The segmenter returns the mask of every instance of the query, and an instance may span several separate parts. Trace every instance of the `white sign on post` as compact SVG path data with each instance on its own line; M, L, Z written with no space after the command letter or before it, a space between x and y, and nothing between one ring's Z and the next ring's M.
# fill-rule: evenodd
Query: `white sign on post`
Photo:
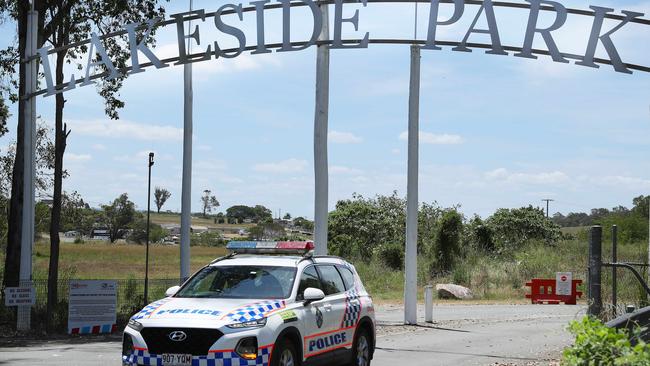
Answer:
M6 287L5 290L5 306L31 306L35 305L35 293L33 287Z
M116 281L93 280L77 280L70 281L69 296L68 334L89 334L110 333L114 331L116 326L117 286Z
M556 272L556 295L568 296L572 295L572 272Z

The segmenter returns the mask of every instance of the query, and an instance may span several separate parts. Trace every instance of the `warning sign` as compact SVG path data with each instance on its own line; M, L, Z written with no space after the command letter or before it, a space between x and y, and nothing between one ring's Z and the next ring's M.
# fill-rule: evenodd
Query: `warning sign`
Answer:
M572 295L572 272L556 272L556 295L568 296Z
M35 293L33 287L6 287L5 290L5 306L30 306L35 305Z

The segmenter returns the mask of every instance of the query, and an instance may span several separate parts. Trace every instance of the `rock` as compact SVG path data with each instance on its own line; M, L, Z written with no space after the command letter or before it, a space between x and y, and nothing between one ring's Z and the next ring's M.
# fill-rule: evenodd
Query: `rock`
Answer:
M472 299L473 295L470 289L459 285L451 284L437 284L436 289L438 294L438 298L443 299L458 299L463 300Z

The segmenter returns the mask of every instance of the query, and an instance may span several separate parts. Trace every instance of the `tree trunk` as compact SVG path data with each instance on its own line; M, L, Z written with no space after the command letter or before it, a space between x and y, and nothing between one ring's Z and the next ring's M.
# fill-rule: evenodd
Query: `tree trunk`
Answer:
M21 241L23 206L24 154L24 145L23 141L24 137L25 116L24 112L25 102L21 97L18 104L18 116L16 146L16 151L12 175L12 185L9 211L7 243L4 272L3 278L5 287L16 287L19 283ZM18 21L19 54L21 60L25 57L26 40L28 1L24 0L19 2ZM25 89L26 66L22 61L19 65L19 87L18 92L20 96L24 95Z
M59 236L61 215L62 199L63 159L66 147L67 137L68 132L66 127L63 123L63 114L65 102L63 93L56 94L55 110L55 154L54 177L53 200L51 213L50 234L50 255L48 279L47 314L47 332L51 333L55 331L54 326L54 310L58 302L58 275L60 240ZM56 70L56 85L62 84L64 79L63 68L67 51L62 51L57 53ZM59 32L58 39L64 39L64 32Z

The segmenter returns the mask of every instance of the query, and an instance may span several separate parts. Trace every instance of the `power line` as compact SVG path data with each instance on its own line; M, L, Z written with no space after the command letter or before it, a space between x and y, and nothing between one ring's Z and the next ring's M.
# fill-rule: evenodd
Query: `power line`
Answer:
M542 199L543 202L546 202L546 216L548 219L549 215L549 203L555 200L553 199Z

